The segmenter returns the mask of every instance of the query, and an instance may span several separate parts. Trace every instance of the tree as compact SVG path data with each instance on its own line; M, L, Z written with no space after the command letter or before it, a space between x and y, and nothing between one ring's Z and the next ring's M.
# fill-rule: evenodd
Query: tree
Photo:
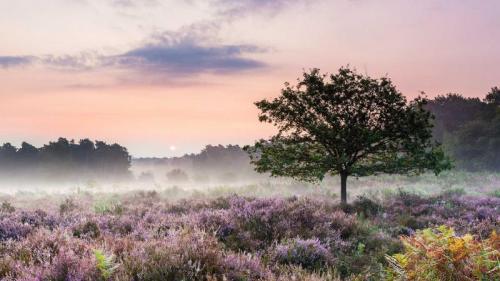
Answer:
M493 104L494 106L499 107L500 105L500 88L496 87L493 87L489 93L487 95L485 99L485 102L489 104Z
M425 107L435 116L433 134L435 139L440 142L446 142L447 137L454 134L458 130L466 123L477 119L490 119L494 117L495 113L495 109L482 101L478 98L463 97L462 95L454 93L450 93L446 95L440 95L432 100L429 100Z
M398 91L389 78L372 79L344 66L337 73L329 76L320 74L318 68L305 73L296 86L285 83L280 96L270 101L264 99L254 104L261 110L259 121L273 124L279 132L269 140L260 140L253 146L245 147L257 172L269 172L273 176L288 176L296 179L315 182L320 181L327 175L341 175L341 202L347 203L347 176L365 176L380 173L388 173L417 174L429 169L437 173L452 166L439 145L431 141L432 133L431 113L424 109L426 99L419 97L410 102Z

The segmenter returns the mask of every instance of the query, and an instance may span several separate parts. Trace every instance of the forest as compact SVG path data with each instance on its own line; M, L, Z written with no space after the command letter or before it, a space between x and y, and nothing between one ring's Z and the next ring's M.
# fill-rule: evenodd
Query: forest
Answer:
M429 101L428 108L435 116L433 135L436 140L443 143L450 155L455 159L457 167L468 170L475 171L483 170L496 171L500 171L500 89L497 87L493 87L490 92L485 95L484 99L476 98L467 98L457 94L449 94L439 96Z
M131 158L126 148L117 144L108 144L102 141L92 141L88 139L83 139L77 142L63 138L60 138L56 141L51 142L38 148L24 141L18 149L10 143L4 143L0 148L0 177L3 179L50 181L54 182L61 181L72 181L90 179L112 179L116 180L123 179L129 179L131 175L129 170Z

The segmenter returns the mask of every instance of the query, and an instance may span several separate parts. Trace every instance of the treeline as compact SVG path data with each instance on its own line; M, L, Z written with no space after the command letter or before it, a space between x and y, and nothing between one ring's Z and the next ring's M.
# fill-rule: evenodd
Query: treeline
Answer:
M162 158L140 158L134 159L134 163L140 164L161 165L167 165L179 167L183 167L189 169L198 169L210 172L221 170L238 170L246 167L249 163L249 155L238 145L228 145L226 146L218 144L220 145L206 145L204 149L199 153L191 153L180 157Z
M126 178L130 176L129 170L130 166L131 158L126 148L118 144L108 144L102 141L92 141L88 139L83 139L77 142L63 138L59 138L56 142L51 142L38 148L24 141L19 148L18 148L7 142L0 147L0 175L4 181L12 178L17 180L21 177L29 180L38 179L52 180L99 179L115 179Z
M494 86L484 99L463 97L462 95L453 93L436 97L428 103L428 108L435 116L434 138L443 144L449 154L455 161L455 165L459 168L473 171L486 170L500 172L500 89Z
M183 172L186 173L190 180L201 181L213 180L214 181L236 181L258 176L254 171L250 163L249 155L238 145L218 145L208 145L199 153L187 154L181 157L163 158L140 158L132 160L134 167L138 167L142 170L151 171L166 171L161 173L167 173L160 177L165 176L170 179L173 172L179 172L174 169L179 169Z

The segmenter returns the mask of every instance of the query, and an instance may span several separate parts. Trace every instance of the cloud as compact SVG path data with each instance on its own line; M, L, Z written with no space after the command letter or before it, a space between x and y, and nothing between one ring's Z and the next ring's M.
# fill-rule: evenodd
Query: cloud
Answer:
M84 83L76 83L74 84L68 84L64 86L65 88L72 89L77 89L75 90L82 89L101 89L106 87L108 86L100 84Z
M5 68L17 66L28 65L32 63L33 59L33 57L27 56L0 56L0 67Z
M258 69L266 67L266 63L251 56L267 52L268 49L250 44L225 44L220 42L218 34L221 28L221 23L213 20L206 20L185 26L176 31L155 32L146 40L135 47L124 52L110 55L101 53L97 51L84 52L74 55L50 55L36 56L0 57L0 67L12 67L24 65L35 65L52 69L67 71L81 71L105 69L116 69L151 74L160 77L167 75L177 77L189 77L193 75L206 73L227 74ZM140 0L114 0L125 5L129 2L135 2ZM257 0L250 1L246 0L247 5L254 4ZM217 0L221 2L233 2L228 0Z
M38 57L36 61L37 62L42 65L47 66L58 69L69 70L75 70L80 71L85 70L89 70L103 66L106 60L106 56L102 55L97 52L93 51L94 52L83 52L79 54L75 55L60 55L62 56L49 55Z
M252 45L210 44L203 43L207 39L197 37L194 33L189 33L179 36L175 33L168 32L161 35L154 36L154 43L149 43L129 51L112 59L118 66L160 73L167 73L171 75L186 75L202 73L221 73L236 72L260 68L266 66L263 62L246 57L246 55L265 52L265 49Z
M215 7L220 15L227 18L233 18L253 13L253 14L260 13L269 13L274 14L279 12L286 8L295 4L313 2L319 0L213 0L212 2Z
M120 54L112 55L104 55L97 52L86 52L75 55L69 55L57 56L53 55L37 56L0 57L0 66L7 67L12 67L24 65L38 65L58 70L82 71L109 68L121 69L157 75L182 76L189 76L204 73L210 73L225 74L261 68L267 66L264 62L247 57L248 55L266 52L266 49L252 45L238 44L219 44L211 41L212 36L205 36L210 33L211 28L203 25L186 28L178 32L166 32L153 35L148 42L144 42L137 47Z
M113 6L123 8L130 8L140 6L155 6L159 4L160 3L156 0L110 0L109 3Z

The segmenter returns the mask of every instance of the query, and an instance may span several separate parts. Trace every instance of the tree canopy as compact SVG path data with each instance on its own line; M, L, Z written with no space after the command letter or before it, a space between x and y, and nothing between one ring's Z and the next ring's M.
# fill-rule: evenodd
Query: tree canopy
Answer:
M458 168L465 169L471 171L486 170L500 172L500 89L494 86L484 99L464 97L459 94L453 94L441 95L429 101L426 107L429 110L436 116L434 131L434 137L437 141L442 142L445 149L455 161Z
M131 176L129 171L131 158L126 148L117 144L108 144L102 141L92 141L88 139L83 139L77 142L63 138L59 139L37 148L29 143L23 142L19 149L8 142L0 146L0 175L9 176L8 178L15 176L20 176L24 178L34 179L38 177L50 180L69 180L91 178L121 178Z
M427 102L425 98L419 97L410 102L398 91L389 78L374 79L358 73L348 67L342 67L336 74L324 75L317 68L305 73L295 87L286 82L280 96L272 100L262 100L255 103L260 110L259 121L273 124L279 132L269 140L260 140L253 146L246 147L258 172L268 172L275 176L287 176L306 181L320 181L327 175L341 175L341 198L344 203L347 199L346 184L348 176L365 176L380 173L419 173L429 169L437 173L450 167L450 163L437 143L432 142L432 115L424 107Z

